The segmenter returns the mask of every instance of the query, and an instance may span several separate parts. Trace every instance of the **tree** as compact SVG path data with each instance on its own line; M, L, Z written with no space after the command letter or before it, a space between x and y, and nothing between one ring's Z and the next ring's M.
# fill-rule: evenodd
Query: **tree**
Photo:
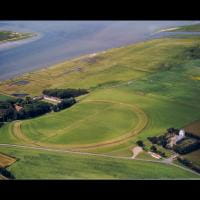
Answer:
M156 146L152 145L150 149L152 150L150 151L157 152L157 150Z
M144 144L142 140L138 140L136 143L138 146L143 147L144 147Z

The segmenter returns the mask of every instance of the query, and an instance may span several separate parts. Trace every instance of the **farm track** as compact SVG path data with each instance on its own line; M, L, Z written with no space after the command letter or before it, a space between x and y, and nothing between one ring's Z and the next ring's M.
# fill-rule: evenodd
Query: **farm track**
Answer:
M98 148L108 146L120 144L128 140L132 137L141 132L146 126L148 122L148 118L144 111L135 105L128 104L115 101L99 100L85 100L81 103L94 102L109 103L114 104L118 104L126 106L131 107L138 118L138 123L134 128L134 129L122 136L117 138L118 139L114 139L107 141L89 145L68 145L54 144L46 143L38 141L39 142L34 141L29 138L24 134L23 133L21 129L21 121L16 121L14 124L12 132L16 139L26 144L33 144L37 146L46 147L50 148L53 147L65 149L68 148L72 149L76 149L80 150L83 149L87 150L88 149Z
M158 163L164 164L167 165L171 165L175 167L177 167L186 171L188 171L199 176L200 176L200 174L194 171L179 165L172 163L167 163L163 160L157 160L139 159L130 157L118 156L113 156L105 154L101 154L85 152L75 151L69 150L65 150L50 148L43 147L31 146L26 145L10 144L0 144L0 147L6 147L13 148L11 147L18 148L30 149L37 150L42 150L51 152L68 153L73 154L84 155L100 157L104 157L118 159L133 160L145 162Z

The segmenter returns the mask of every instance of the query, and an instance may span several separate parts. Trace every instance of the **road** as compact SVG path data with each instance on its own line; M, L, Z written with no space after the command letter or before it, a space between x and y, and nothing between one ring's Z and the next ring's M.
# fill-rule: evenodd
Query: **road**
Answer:
M94 156L105 157L119 159L134 160L146 162L159 163L165 164L167 165L171 165L177 167L186 171L188 171L199 176L200 178L200 174L194 171L176 164L169 162L165 162L165 160L155 160L141 159L129 157L119 156L114 156L105 154L101 154L85 152L76 151L68 150L55 149L53 148L39 147L26 145L14 144L0 144L0 147L10 147L23 148L28 149L41 150L53 152L68 153L72 154L85 155Z

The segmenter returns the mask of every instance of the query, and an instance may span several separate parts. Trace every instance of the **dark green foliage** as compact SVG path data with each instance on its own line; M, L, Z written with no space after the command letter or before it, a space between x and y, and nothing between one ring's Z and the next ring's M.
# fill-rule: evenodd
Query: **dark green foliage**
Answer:
M200 44L198 44L194 46L186 49L184 53L185 54L185 58L190 59L200 59Z
M56 112L66 108L70 107L77 102L76 101L75 99L71 97L72 98L63 99L59 104L58 103L56 107L54 104L53 109L55 112Z
M144 145L143 141L140 140L136 142L138 146L143 147L144 147Z
M200 148L200 143L199 141L195 141L193 142L192 142L186 145L181 144L181 143L174 146L173 149L175 151L179 153L180 154L186 154L196 150Z
M21 110L19 111L20 115L22 118L22 119L26 118L30 118L38 116L46 113L51 111L51 104L44 102L39 101L33 104L29 104L25 105L23 110L21 112Z
M0 168L0 174L1 174L5 177L9 179L15 179L15 176L10 172L4 168Z
M157 151L157 150L156 146L152 145L150 149L151 149L151 151L156 153Z
M187 132L184 134L188 137L193 138L199 140L200 140L200 136L198 135L196 135L192 133Z
M73 89L67 88L69 89L48 89L43 91L43 94L49 96L57 97L63 99L73 97L75 97L86 94L89 92L85 89Z
M156 144L157 144L158 140L159 139L155 136L156 137L149 137L147 138L151 143Z
M179 157L178 156L177 160L184 165L197 172L200 173L200 167L194 164L190 161L186 159Z

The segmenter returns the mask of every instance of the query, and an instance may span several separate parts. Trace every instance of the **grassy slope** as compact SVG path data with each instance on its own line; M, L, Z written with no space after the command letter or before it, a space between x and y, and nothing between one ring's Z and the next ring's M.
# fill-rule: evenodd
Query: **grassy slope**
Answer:
M75 178L83 179L87 178L88 179L138 179L147 178L153 179L160 178L164 179L193 178L198 178L200 177L191 173L177 168L172 166L167 166L164 164L157 164L144 162L140 161L126 160L110 158L97 157L93 156L84 156L68 154L58 154L41 151L25 150L4 148L0 147L1 152L5 152L18 157L20 160L15 163L8 168L16 177L18 179L77 179Z

